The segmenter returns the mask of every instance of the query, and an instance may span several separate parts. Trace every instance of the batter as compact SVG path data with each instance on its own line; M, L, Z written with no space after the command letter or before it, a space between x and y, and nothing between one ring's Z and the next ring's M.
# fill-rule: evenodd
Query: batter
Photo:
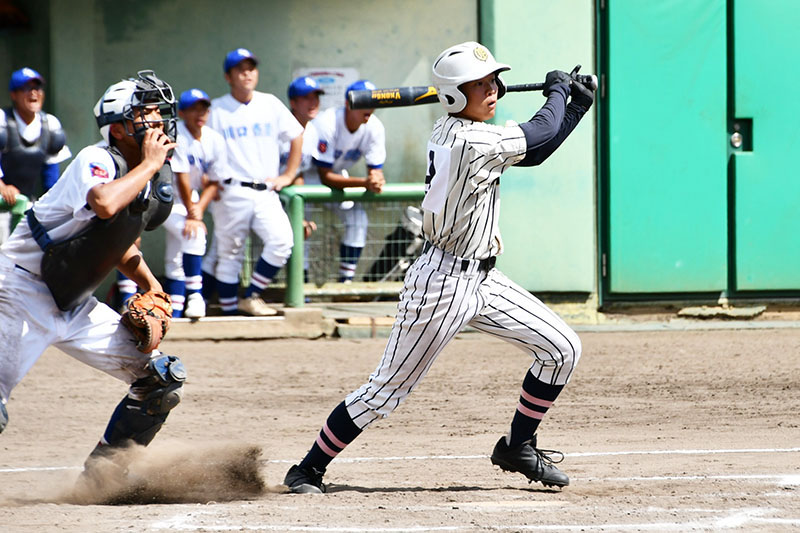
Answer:
M528 122L504 127L484 123L495 115L497 101L506 91L500 73L511 68L496 61L487 48L473 41L451 47L440 54L432 65L433 82L447 114L436 121L427 148L426 194L423 201L425 246L423 252L407 272L390 338L379 364L367 380L332 411L304 460L290 469L283 482L294 493L324 493L322 478L329 463L371 423L387 416L400 405L423 378L441 350L466 325L503 339L530 355L533 363L524 376L518 405L508 434L498 440L490 457L493 464L549 486L568 486L569 478L553 464L556 452L539 450L535 433L542 418L569 380L582 353L579 337L554 312L495 268L495 259L503 250L498 224L500 176L508 167L540 165L566 139L593 102L593 92L559 70L547 74L543 93L548 101Z

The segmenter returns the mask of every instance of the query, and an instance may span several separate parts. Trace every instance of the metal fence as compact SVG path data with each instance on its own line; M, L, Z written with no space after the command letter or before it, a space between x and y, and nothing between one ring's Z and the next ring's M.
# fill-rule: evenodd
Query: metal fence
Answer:
M298 308L304 304L307 292L316 296L343 293L367 295L385 293L387 282L400 281L411 261L420 253L423 242L421 236L421 216L418 207L424 195L424 184L387 184L381 194L374 194L363 188L336 190L320 185L295 186L284 189L280 195L289 216L294 234L293 253L287 265L272 284L272 288L285 288L285 304ZM366 244L357 265L354 283L350 286L339 282L340 244L344 225L334 209L343 202L358 202L363 205L369 220ZM258 259L262 244L253 234L242 274L243 283L247 283L253 268ZM304 240L303 220L313 221L318 227Z

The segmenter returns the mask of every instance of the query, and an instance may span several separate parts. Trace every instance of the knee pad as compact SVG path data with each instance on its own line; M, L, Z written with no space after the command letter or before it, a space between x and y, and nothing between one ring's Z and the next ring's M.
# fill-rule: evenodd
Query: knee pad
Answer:
M4 403L0 400L0 433L2 433L6 426L9 420L7 411Z
M178 357L163 355L150 360L148 367L151 375L134 382L128 395L120 402L110 420L104 436L105 442L112 446L125 446L131 441L145 446L150 443L165 421L169 413L181 401L182 385L186 378L185 368Z

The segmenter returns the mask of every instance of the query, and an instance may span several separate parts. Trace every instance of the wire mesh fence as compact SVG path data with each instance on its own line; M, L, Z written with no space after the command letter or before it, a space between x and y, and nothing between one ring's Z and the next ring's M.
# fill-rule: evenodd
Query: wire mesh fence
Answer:
M360 292L366 294L383 292L381 285L402 280L409 265L421 251L424 243L421 234L422 217L419 208L422 191L410 195L405 187L402 194L392 194L389 187L389 194L374 195L366 193L362 202L344 199L339 190L304 198L303 219L308 222L313 222L316 227L304 241L301 254L303 258L302 280L291 280L292 268L283 268L271 285L272 289L284 289L291 283L306 284L306 293L321 294L313 288L325 287L327 295L339 291L352 293L352 287L340 282L340 247L345 230L342 213L346 209L355 209L360 205L366 213L368 220L366 242L357 263L353 285L358 285ZM246 284L263 246L257 236L253 234L250 239L242 274L242 283ZM293 221L293 228L302 227L297 221ZM293 254L297 252L298 242L296 237ZM290 218L299 216L290 211Z

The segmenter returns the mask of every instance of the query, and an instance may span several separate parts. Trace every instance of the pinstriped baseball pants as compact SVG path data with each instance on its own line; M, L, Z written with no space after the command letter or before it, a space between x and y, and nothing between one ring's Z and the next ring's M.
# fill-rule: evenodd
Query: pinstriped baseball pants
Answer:
M379 364L365 384L347 396L345 402L348 412L356 425L363 429L377 419L388 416L410 393L423 378L440 352L457 333L467 325L513 344L531 356L533 361L530 371L538 380L554 385L563 385L568 382L581 355L581 343L576 333L557 315L538 299L494 268L486 272L480 269L479 261L457 258L432 246L416 260L407 273L391 335Z

